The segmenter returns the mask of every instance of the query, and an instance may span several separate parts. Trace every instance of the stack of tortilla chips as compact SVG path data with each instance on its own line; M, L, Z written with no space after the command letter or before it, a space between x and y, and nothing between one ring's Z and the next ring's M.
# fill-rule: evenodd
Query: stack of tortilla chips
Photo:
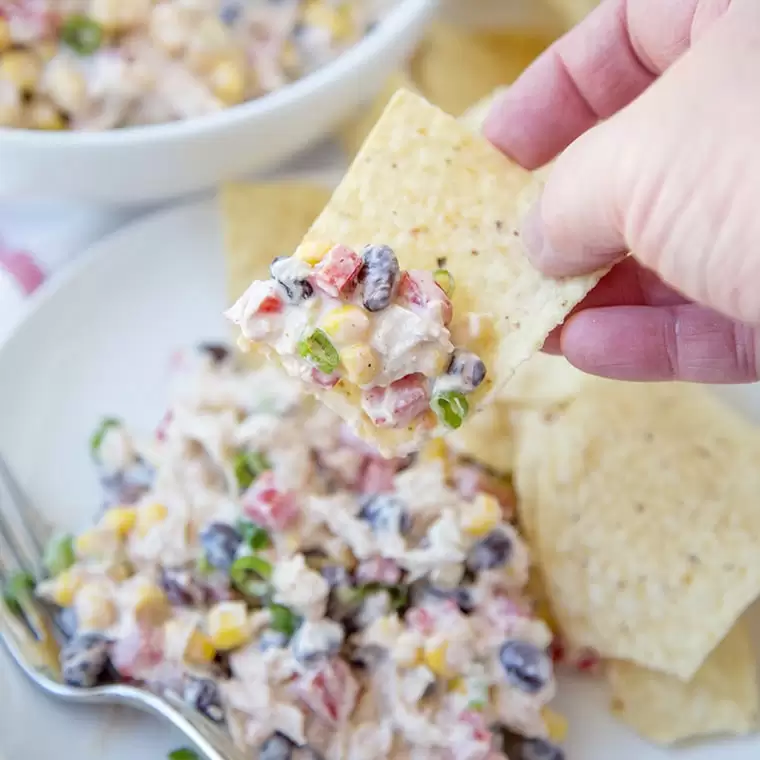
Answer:
M451 448L514 478L519 498L520 519L535 556L537 575L561 635L574 646L593 648L605 661L613 713L648 739L664 745L704 735L748 733L758 728L756 659L743 613L760 592L760 508L755 504L760 488L760 434L701 388L676 384L636 385L588 378L559 358L539 354L520 366L510 381L495 388L491 405L446 439ZM331 189L303 181L227 186L220 195L226 230L229 300L233 301L254 278L266 277L271 258L293 252L318 216L312 235L342 219L363 238L359 209L354 220L349 197L372 193L361 182L378 177L354 166L352 179L331 202ZM495 42L507 35L461 32L441 25L433 33L406 73L399 73L371 109L343 131L345 148L354 153L399 86L418 91L457 115L485 91L505 85L548 41L525 42L518 57L497 76L500 55L509 53ZM381 142L403 143L408 135L393 136L394 125L424 120L450 128L409 94L393 105L405 111L381 127L361 154L371 164L382 161ZM477 132L488 108L488 99L469 108L461 122ZM514 181L515 196L530 185L517 170ZM464 72L462 86L446 91L449 83L459 81L446 66ZM460 272L467 293L468 274ZM537 280L531 288L547 287Z

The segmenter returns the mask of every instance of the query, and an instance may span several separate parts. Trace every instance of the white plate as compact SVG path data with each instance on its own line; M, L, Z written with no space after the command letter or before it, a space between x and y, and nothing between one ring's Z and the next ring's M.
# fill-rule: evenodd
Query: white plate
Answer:
M88 437L99 416L116 413L138 426L152 427L161 417L165 398L165 370L171 350L200 339L226 337L226 327L220 314L225 304L220 223L214 201L207 200L161 212L128 227L95 245L64 277L52 281L30 307L28 316L0 350L0 446L33 502L54 521L73 529L87 524L99 505L99 490L86 453ZM0 650L0 755L9 760L26 757L36 760L163 760L168 750L183 744L182 737L155 719L123 709L99 710L71 707L47 700L20 677L4 652ZM675 752L652 748L614 721L605 711L605 696L600 686L586 681L562 681L559 708L570 717L568 760L756 760L760 755L760 737L709 743ZM729 397L756 415L760 410L760 394L755 386L729 391Z

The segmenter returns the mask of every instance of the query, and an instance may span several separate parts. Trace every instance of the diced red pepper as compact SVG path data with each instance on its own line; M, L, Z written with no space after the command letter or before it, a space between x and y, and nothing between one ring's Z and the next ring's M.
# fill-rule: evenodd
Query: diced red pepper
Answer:
M423 308L439 308L444 325L449 325L453 316L453 306L446 293L435 280L431 272L423 270L412 270L403 273L399 280L397 296L401 304Z
M388 460L377 457L369 457L366 461L361 476L359 486L360 491L365 494L386 493L393 491L394 487L394 482L393 480L398 468L397 460Z
M331 724L338 725L346 721L350 716L356 704L359 688L347 663L338 656L321 664L317 669L308 671L298 678L296 686L302 700L316 715Z
M275 293L271 293L264 296L260 302L256 314L267 314L280 313L283 309L284 305L282 300Z
M255 522L270 530L279 531L285 530L297 521L300 511L294 494L289 491L284 491L278 488L272 471L264 471L254 482L242 496L242 503L243 511Z
M320 371L316 367L312 367L310 371L310 380L321 387L326 388L332 388L339 382L339 375L335 373L329 375Z
M173 411L168 410L159 423L156 429L155 436L157 441L161 442L165 441L169 427L173 419Z
M328 252L316 269L314 280L316 285L327 294L336 298L349 293L355 285L362 267L362 258L354 251L344 245L337 245Z
M151 671L164 660L163 642L163 628L144 628L136 627L126 635L116 639L111 649L110 658L113 665L119 674L125 677L141 680L149 676Z
M429 394L428 381L422 373L415 373L401 378L390 385L388 390L394 426L403 426L408 424L429 408Z
M468 725L472 728L472 735L475 740L479 742L490 742L492 734L488 727L484 714L474 710L465 710L459 716L460 721Z
M375 425L382 427L403 427L409 424L422 414L429 409L429 394L428 381L422 373L414 373L401 378L390 384L387 388L375 387L364 392L362 403L363 408Z
M382 557L373 557L360 563L356 569L355 573L357 581L361 583L380 583L386 585L394 585L400 581L402 573L401 569L395 561L391 559Z
M410 628L424 635L428 635L432 634L435 628L435 620L429 611L423 608L417 607L408 610L405 616L405 621Z

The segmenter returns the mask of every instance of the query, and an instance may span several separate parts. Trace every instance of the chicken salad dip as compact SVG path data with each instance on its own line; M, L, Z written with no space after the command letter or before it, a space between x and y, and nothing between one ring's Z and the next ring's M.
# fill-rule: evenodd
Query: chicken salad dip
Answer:
M103 510L91 530L54 538L46 554L46 576L36 582L36 594L56 605L71 637L60 658L65 681L86 688L110 679L137 681L159 691L171 689L213 722L225 724L237 742L267 760L306 758L329 760L562 760L560 719L546 706L555 693L551 631L528 594L529 553L514 525L515 499L510 483L469 462L452 457L438 439L412 457L385 459L356 438L331 411L312 402L298 383L275 369L245 370L226 346L208 343L175 357L170 407L156 432L144 438L133 434L118 419L105 419L92 436L91 451L104 490Z
M346 399L346 418L350 419L354 393L359 391L361 412L373 425L383 428L459 428L470 411L468 397L486 378L486 366L476 354L455 347L448 328L454 312L450 298L455 283L447 269L402 271L393 249L386 245L366 245L360 253L340 244L303 245L292 256L275 259L270 268L271 279L255 281L226 315L241 328L242 340L261 345L275 354L287 373L302 380L309 389L329 388L344 392Z
M158 123L207 115L274 91L332 61L367 34L397 0L0 0L0 126L39 129L101 130Z

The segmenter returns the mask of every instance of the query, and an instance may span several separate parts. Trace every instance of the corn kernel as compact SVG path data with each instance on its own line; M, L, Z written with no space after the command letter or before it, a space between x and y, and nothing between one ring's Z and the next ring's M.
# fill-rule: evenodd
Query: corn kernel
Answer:
M8 81L24 92L31 92L36 89L41 73L41 63L34 55L27 51L19 50L11 50L0 56L0 78Z
M196 628L189 638L185 652L185 657L189 662L200 665L213 661L216 656L216 649L208 636L207 636Z
M453 676L447 662L448 645L444 642L430 648L426 647L424 654L424 663L435 675L446 678Z
M321 0L313 0L306 7L304 11L304 23L309 26L319 27L328 31L333 39L337 41L348 39L355 30L355 26L352 16L350 4L346 2L337 7L328 6Z
M244 69L240 64L232 60L222 60L213 67L210 76L211 86L215 95L226 105L234 105L243 101L245 94L246 81Z
M7 100L0 103L0 127L18 127L22 126L23 120L23 108L20 98L11 97Z
M166 506L160 503L149 503L141 506L137 509L135 529L141 535L146 535L151 529L165 520L168 515L168 510Z
M350 382L360 386L364 386L370 383L376 377L379 367L379 360L373 349L368 344L357 344L343 349L340 353L340 359Z
M473 536L482 536L488 533L501 522L502 514L498 500L490 494L479 493L474 502L463 515L462 527L464 531Z
M126 561L118 561L110 565L106 570L106 575L112 580L118 583L122 582L133 576L135 571L130 562L125 560Z
M129 534L134 527L137 517L136 508L127 506L110 508L103 516L100 522L100 527L114 532L123 537Z
M130 590L133 595L131 599L134 616L139 623L155 625L164 621L169 616L170 608L166 594L157 586L148 580L141 580Z
M447 458L447 447L442 438L432 438L423 447L420 452L419 457L419 462L430 462L444 460Z
M67 125L65 118L52 102L46 99L40 98L35 98L28 106L26 112L26 125L32 129L52 131L56 131L65 129Z
M370 324L369 318L363 310L356 306L350 305L344 305L331 310L323 316L320 325L325 332L339 344L345 344L358 343L364 340L368 335Z
M210 640L218 651L228 651L240 647L249 640L251 633L245 602L223 602L214 606L209 610L207 618L207 628Z
M296 46L290 39L283 45L281 53L280 61L283 68L287 70L297 70L301 64L300 55Z
M331 243L317 242L303 243L299 246L294 254L296 258L312 266L314 266L319 263L333 246Z
M36 47L35 51L40 60L46 63L52 60L57 55L59 48L57 43L52 41L43 41Z
M54 579L51 594L52 599L59 607L70 607L74 604L74 600L77 592L83 585L83 580L80 573L70 568L57 575Z
M87 630L102 630L106 629L115 623L117 618L117 610L109 594L108 587L101 582L91 581L83 585L76 594L74 603L77 622L80 628Z
M77 112L87 103L87 86L84 76L74 65L64 61L54 63L46 72L44 82L45 91L54 103L60 108L68 113Z
M77 536L74 541L74 547L76 556L81 559L102 559L108 556L113 549L113 536L110 532L101 530L97 528L93 528L82 533Z
M12 40L10 30L10 26L8 22L5 18L0 17L0 52L4 52L12 46Z
M467 694L467 687L465 679L461 677L455 677L448 682L447 687L448 691L460 694Z
M549 738L555 743L562 743L566 738L568 731L568 723L566 718L548 707L544 707L542 711L542 717L546 725Z

